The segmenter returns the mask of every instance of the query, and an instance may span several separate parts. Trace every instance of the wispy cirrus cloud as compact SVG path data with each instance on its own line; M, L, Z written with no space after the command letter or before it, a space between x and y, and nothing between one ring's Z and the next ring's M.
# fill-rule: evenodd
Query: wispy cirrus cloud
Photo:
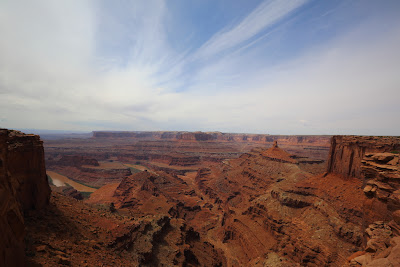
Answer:
M336 2L320 1L263 1L258 5L254 2L239 1L234 4L247 7L246 12L232 8L230 15L223 18L213 2L195 2L206 6L207 17L194 18L198 9L184 10L187 14L175 13L173 5L182 5L181 1L171 2L162 0L97 2L39 0L35 4L22 0L0 1L0 102L0 126L14 128L28 128L82 130L106 129L111 130L212 130L239 132L318 134L344 133L359 134L396 134L400 129L394 122L400 113L398 85L399 81L400 58L397 52L400 42L398 29L400 25L393 4L368 1L341 2L338 9ZM205 32L198 31L205 19L216 18L220 25ZM193 23L185 32L182 28L186 22Z
M237 48L246 44L269 27L270 27L292 13L307 2L307 0L292 0L286 1L272 0L263 2L242 20L233 26L227 27L216 33L204 44L201 47L197 53L199 58L207 58L233 48Z

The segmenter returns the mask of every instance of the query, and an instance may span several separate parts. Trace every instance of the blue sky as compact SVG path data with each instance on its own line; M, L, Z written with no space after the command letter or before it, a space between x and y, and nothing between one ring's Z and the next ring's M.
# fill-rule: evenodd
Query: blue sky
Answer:
M337 134L400 135L400 96L400 1L350 1L282 0L262 1L258 0L236 1L229 0L111 1L13 1L0 1L0 127L85 131L98 130L170 130L240 132L280 134Z

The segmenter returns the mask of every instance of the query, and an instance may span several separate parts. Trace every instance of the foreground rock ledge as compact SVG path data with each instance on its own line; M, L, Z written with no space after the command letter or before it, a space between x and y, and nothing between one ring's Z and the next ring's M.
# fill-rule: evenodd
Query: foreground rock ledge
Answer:
M0 243L0 266L25 266L24 243L24 223L23 212L33 209L40 209L48 205L50 194L50 188L48 184L45 169L43 144L38 135L27 135L17 131L4 129L0 129L0 230L1 234Z

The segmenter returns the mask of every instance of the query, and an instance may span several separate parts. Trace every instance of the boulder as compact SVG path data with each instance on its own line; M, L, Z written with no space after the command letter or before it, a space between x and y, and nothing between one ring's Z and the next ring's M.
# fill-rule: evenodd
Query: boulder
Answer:
M377 259L372 261L365 266L369 267L394 267L390 261L386 258L380 258L382 259Z
M377 162L384 163L386 163L390 161L394 158L394 154L390 153L375 153L372 157L373 160Z
M381 238L373 238L368 241L367 244L365 251L373 253L382 251L386 249L387 248L386 245L387 241Z
M370 261L371 263L371 255L369 254L365 254L360 256L359 256L351 260L350 264L354 266L358 266L360 265L364 266L368 264Z
M393 248L390 254L387 258L393 265L394 266L400 266L400 243L396 243L398 244L394 247Z

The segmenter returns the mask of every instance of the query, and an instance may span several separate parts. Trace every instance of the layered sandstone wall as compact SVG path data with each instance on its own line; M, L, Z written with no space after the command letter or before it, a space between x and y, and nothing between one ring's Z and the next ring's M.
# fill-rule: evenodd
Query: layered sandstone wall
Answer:
M44 207L48 204L50 195L50 188L48 184L45 169L43 144L39 137L35 135L26 135L20 132L0 129L0 231L2 236L0 240L0 266L24 266L24 225L23 212L32 209L40 209Z
M400 154L387 152L385 153L367 153L362 160L362 174L366 184L363 189L365 194L370 198L380 200L382 203L389 216L393 212L400 209Z
M400 210L400 165L399 161L400 141L400 137L380 136L333 136L331 142L331 146L328 161L328 173L337 174L348 179L352 177L360 180L362 185L360 190L363 190L368 199L364 202L363 209L365 224L367 225L375 221L392 221L395 210Z
M328 173L332 173L339 174L345 177L362 177L362 172L361 163L366 153L391 152L400 150L400 137L388 137L366 136L333 136L331 139L331 144L328 162Z

